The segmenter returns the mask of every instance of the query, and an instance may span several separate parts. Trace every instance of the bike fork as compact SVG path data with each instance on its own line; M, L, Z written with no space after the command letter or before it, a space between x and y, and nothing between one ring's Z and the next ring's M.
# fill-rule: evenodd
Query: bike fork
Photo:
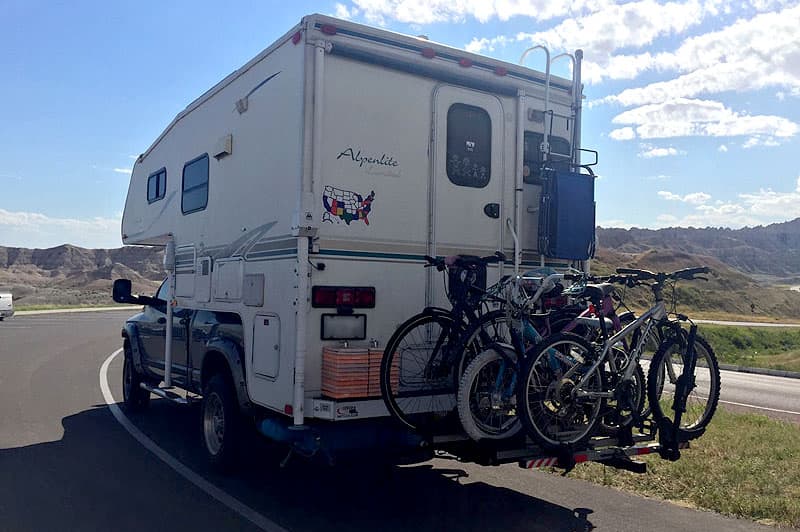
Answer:
M689 395L696 386L695 372L697 361L695 349L695 342L698 326L692 322L688 335L685 354L683 362L683 371L677 379L675 386L675 394L672 409L675 413L673 422L664 419L659 428L662 447L660 453L663 457L674 461L680 457L679 442L681 435L680 425L683 415L686 411L686 405Z

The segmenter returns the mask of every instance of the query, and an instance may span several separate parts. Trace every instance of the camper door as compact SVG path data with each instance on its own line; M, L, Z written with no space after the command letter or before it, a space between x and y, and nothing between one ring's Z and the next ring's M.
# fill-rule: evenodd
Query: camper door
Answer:
M432 179L431 209L433 229L432 238L436 255L466 254L489 255L500 248L503 216L502 201L503 164L503 112L500 100L492 95L457 87L444 85L435 90L434 103L434 168Z

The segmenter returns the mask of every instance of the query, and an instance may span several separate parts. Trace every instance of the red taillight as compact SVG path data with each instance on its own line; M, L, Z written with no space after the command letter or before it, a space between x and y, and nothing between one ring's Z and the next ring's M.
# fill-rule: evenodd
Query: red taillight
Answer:
M290 404L285 404L284 409L284 413L287 415L293 415L293 406Z
M323 34L328 35L335 35L337 34L337 30L336 26L329 24L323 24L320 28L320 30Z
M426 58L431 59L435 57L436 56L436 52L432 48L428 47L429 48L423 48L421 51L421 55Z
M312 289L312 306L316 308L338 308L342 307L353 308L374 308L376 299L374 287L352 287L330 286L314 286Z

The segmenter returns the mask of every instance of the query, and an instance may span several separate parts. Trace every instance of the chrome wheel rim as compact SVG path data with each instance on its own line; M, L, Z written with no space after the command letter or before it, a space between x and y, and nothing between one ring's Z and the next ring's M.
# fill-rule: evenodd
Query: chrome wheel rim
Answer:
M221 398L216 394L211 394L206 401L206 406L204 410L203 418L204 436L207 448L213 455L217 455L223 446L225 425L224 410Z

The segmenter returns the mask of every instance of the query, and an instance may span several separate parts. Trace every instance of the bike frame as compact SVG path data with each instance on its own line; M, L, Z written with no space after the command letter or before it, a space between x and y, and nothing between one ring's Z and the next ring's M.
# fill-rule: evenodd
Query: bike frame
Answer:
M633 350L623 373L623 381L631 379L647 338L652 329L667 318L666 306L663 300L657 300L653 307L644 312L641 316L604 341L603 348L599 356L577 383L575 393L576 397L607 398L613 398L614 390L601 392L587 391L582 388L586 379L591 375L607 360L612 371L619 371L613 358L608 356L612 347L633 335L635 331L643 328L643 332L640 336ZM567 379L579 368L575 366L562 377ZM605 325L601 320L601 327L605 333Z

